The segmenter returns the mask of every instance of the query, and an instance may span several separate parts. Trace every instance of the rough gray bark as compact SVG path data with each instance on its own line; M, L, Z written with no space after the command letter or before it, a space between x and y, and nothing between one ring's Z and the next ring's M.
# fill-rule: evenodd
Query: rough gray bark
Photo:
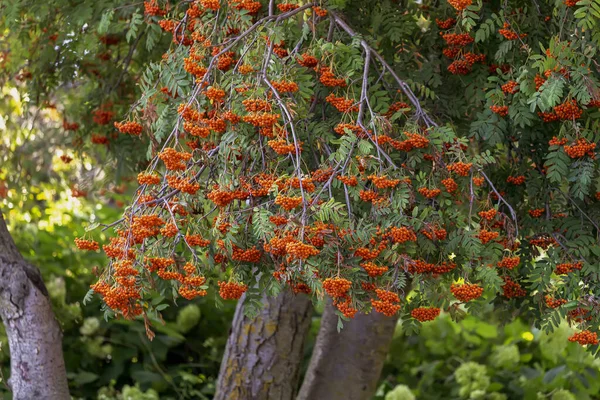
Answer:
M54 316L48 294L38 269L27 263L20 254L11 237L1 212L0 213L0 316L5 327L8 338L11 364L11 375L8 382L15 400L42 399L64 400L70 398L62 350L62 332Z
M245 317L243 313L243 298L239 301L221 366L214 400L290 400L294 398L297 389L305 339L309 329L312 312L312 305L309 298L303 294L296 295L287 289L276 298L263 298L264 306L257 317L252 319Z
M304 400L324 399L331 400L369 400L374 395L384 362L392 340L397 321L396 317L387 317L375 312L368 314L356 314L355 318L345 323L343 328L338 334L337 329L338 318L330 299L326 305L321 321L321 326L309 366L297 399Z

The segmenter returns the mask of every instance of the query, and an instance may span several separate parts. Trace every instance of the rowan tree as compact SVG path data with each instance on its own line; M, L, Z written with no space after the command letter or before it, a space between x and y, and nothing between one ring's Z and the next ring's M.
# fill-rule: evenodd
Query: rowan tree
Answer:
M108 316L143 317L151 337L151 320L158 320L162 305L149 300L157 292L165 299L204 297L208 286L215 286L224 300L245 296L243 310L248 318L259 314L263 296L309 295L314 301L330 298L339 319L338 329L356 315L400 316L408 333L438 316L442 310L457 318L492 308L508 319L519 313L549 331L565 317L582 331L569 339L596 349L598 310L598 181L595 151L600 114L599 67L594 58L600 41L598 0L511 2L365 2L339 0L323 2L200 1L187 2L145 1L144 12L128 10L126 37L132 41L138 32L162 32L172 43L162 56L145 66L137 82L142 94L114 124L114 131L150 161L137 177L140 186L121 220L104 224L117 234L106 244L83 237L76 246L94 251L101 247L110 259L92 290L104 299ZM98 29L110 29L116 8L107 8ZM302 387L301 397L313 392Z

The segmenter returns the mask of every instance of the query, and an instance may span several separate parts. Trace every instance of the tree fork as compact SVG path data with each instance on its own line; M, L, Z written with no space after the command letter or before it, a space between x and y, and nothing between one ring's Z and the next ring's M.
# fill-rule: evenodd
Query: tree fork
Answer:
M357 314L352 320L345 322L342 330L338 334L337 327L338 317L330 298L326 305L321 321L321 327L319 331L309 366L297 399L302 400L324 399L333 400L370 400L375 392L378 380L387 354L390 346L397 321L397 317L387 317L374 311L369 314Z
M8 230L2 214L0 212L0 314L7 333L11 360L11 375L8 382L15 400L42 398L61 400L70 398L62 349L62 332L52 310L49 296L38 269L25 261L19 252Z
M238 303L220 370L217 386L217 392L213 400L292 400L296 394L304 348L304 342L310 326L312 311L312 304L308 296L301 294L297 295L286 289L275 298L263 296L264 305L255 318L249 318L244 315L244 296Z

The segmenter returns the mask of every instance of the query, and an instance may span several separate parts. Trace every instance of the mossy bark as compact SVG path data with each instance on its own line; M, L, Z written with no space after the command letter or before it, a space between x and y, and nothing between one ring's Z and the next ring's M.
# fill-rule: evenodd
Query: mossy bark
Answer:
M338 334L337 329L338 318L331 300L327 302L321 321L321 326L309 366L297 399L304 400L324 399L331 400L369 400L374 395L384 362L392 340L397 321L395 317L387 317L375 312L368 314L358 314L350 321L345 322L342 330Z
M15 400L38 399L70 399L62 349L62 332L52 310L49 296L38 269L25 261L17 249L5 223L2 213L0 213L0 316L5 327L10 351L11 375L8 382Z
M312 305L309 298L303 294L294 294L288 289L275 298L263 297L264 306L255 318L244 317L244 298L239 300L221 367L217 385L217 392L213 400L290 400L294 398L297 390L305 338L309 330L312 311Z

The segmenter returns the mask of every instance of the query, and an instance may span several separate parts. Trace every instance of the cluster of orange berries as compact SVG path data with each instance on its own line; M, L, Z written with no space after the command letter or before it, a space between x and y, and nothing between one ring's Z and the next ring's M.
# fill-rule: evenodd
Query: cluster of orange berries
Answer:
M203 239L201 235L197 234L193 235L186 235L185 238L186 243L190 246L206 247L210 244L210 240L204 239Z
M218 281L219 291L219 296L225 300L234 299L239 299L248 289L247 285L241 283Z
M98 242L92 240L88 240L79 238L74 238L74 242L78 249L83 250L87 250L94 251L99 250L99 246Z
M553 138L549 141L549 145L552 146L561 146L565 145L568 141L568 139L566 138L560 138L560 139L555 136L553 136Z
M454 297L460 301L465 303L478 298L482 296L484 289L477 284L456 284L452 283L450 289L450 290Z
M351 124L345 123L340 123L335 126L333 130L340 135L344 135L346 129L351 131L356 134L357 134L358 137L364 137L365 135L363 134L361 135L362 128L358 125Z
M437 189L431 189L424 187L418 188L418 192L425 197L429 199L430 199L437 197L440 193L441 195L441 190L436 188Z
M579 138L574 144L570 145L564 145L563 147L566 154L571 158L581 158L587 155L593 158L596 156L594 151L596 147L596 143L592 143L588 141L584 138Z
M515 256L511 257L503 257L501 261L498 262L498 267L503 268L505 268L511 270L518 266L520 262L520 257L518 256Z
M150 1L144 1L144 13L145 15L154 16L165 16L167 13L167 11L160 8L157 3L156 0L152 0Z
M63 129L67 130L68 131L75 131L79 128L79 124L77 123L69 123L65 120L63 120Z
M290 81L280 80L282 81L273 81L272 84L275 89L280 93L293 93L298 91L299 87L297 83Z
M468 33L457 34L455 33L449 33L445 34L442 34L442 37L448 46L457 47L463 47L469 44L474 42L474 38Z
M522 288L520 284L514 281L508 276L503 276L504 284L502 287L504 296L510 299L511 298L522 297L526 296L526 291Z
M425 229L421 230L421 233L429 239L432 240L445 240L447 236L447 232L445 229L441 228L434 228L432 229Z
M482 244L486 244L492 240L496 239L499 235L499 233L495 231L491 231L484 229L482 229L476 237L478 237L482 243Z
M456 268L456 264L449 262L443 262L437 265L420 260L412 260L408 265L408 271L412 274L416 273L423 274L430 273L434 275L438 275L450 272L451 271Z
M359 107L355 105L356 101L352 99L348 99L344 97L338 97L331 93L324 99L333 106L339 111L344 113L347 112L357 112L359 109Z
M298 8L299 6L298 4L290 3L280 3L282 4L278 4L277 7L281 12L286 12L291 11Z
M556 240L552 237L547 235L543 235L537 238L533 238L529 239L529 241L530 245L539 247L545 250L546 249L550 246L552 245L556 245L557 244Z
M247 115L243 117L243 121L257 127L264 127L273 126L277 121L280 117L280 114L273 114L264 112L266 113L252 113Z
M346 297L344 301L340 301L345 298L334 299L334 304L343 315L347 318L354 318L354 317L358 310L351 305L351 299L350 297Z
M412 310L411 312L411 316L421 322L431 321L435 319L440 315L441 309L434 307L420 307Z
M160 176L149 173L139 173L137 177L137 180L140 185L144 185L145 184L150 185L154 185L159 184L161 180Z
M220 101L224 98L226 94L224 90L218 88L212 87L211 87L207 89L205 93L207 98L208 98L215 101Z
M394 315L399 311L400 307L400 301L399 296L395 293L381 289L375 289L376 295L379 300L371 299L372 306L375 310L380 313L390 317Z
M327 294L333 298L345 297L347 294L352 284L349 280L342 278L327 278L322 283L323 287Z
M558 276L559 275L567 274L575 270L581 270L582 266L582 262L578 262L576 263L563 263L556 266L555 272Z
M388 267L384 266L379 266L372 262L365 262L359 265L364 268L367 273L370 277L376 277L381 275L388 271Z
M563 103L554 107L554 112L560 120L572 120L581 118L583 111L577 104L577 102L573 99L566 101Z
M209 9L215 11L219 10L220 6L220 1L218 0L200 0L200 4L206 9Z
M176 224L172 223L168 223L160 230L160 234L165 237L172 237L176 236L179 231Z
M289 143L285 140L269 140L267 143L277 154L282 155L295 154L296 150L301 151L303 142L298 142L298 147L293 143Z
M564 0L564 4L568 7L573 7L577 5L577 3L581 0Z
M450 164L446 167L449 172L454 172L461 176L467 176L472 166L472 163L468 163L459 162L451 164Z
M105 136L98 134L92 134L91 137L91 142L94 144L101 144L105 145L109 143L109 138Z
M275 204L280 206L286 210L286 211L290 211L295 208L301 205L302 203L302 196L294 197L278 195L275 200Z
M445 188L448 193L453 193L458 189L458 185L453 178L446 178L441 181L442 185L444 185Z
M114 113L108 110L106 110L102 108L95 110L93 114L93 122L100 125L104 125L108 124L113 117Z
M246 111L251 112L262 112L260 111L266 112L271 111L271 107L270 103L265 100L259 99L247 99L242 101L242 104L246 110Z
M301 260L305 260L311 256L317 255L321 252L313 246L308 244L306 244L299 242L290 242L292 243L287 243L286 248L286 252L294 258Z
M137 136L141 135L142 131L142 126L138 123L134 121L129 121L125 122L115 122L114 125L121 133Z
M514 94L519 91L518 82L510 80L512 81L509 81L505 84L501 86L502 91L507 94Z
M318 62L318 59L310 54L305 53L301 55L301 58L298 58L297 61L299 65L309 68L313 68L317 66Z
M545 298L545 302L548 307L554 309L559 307L567 303L567 299L556 299L546 294Z
M543 215L543 214L545 210L544 208L537 208L539 209L534 209L528 210L529 215L533 218L538 218Z
M173 175L166 175L166 179L168 186L179 191L193 195L200 189L200 184L196 182L192 182L187 178L178 177Z
M484 220L490 221L492 220L496 217L497 213L497 210L492 208L492 209L485 211L481 211L477 214Z
M397 186L400 182L400 179L389 179L386 175L382 176L371 175L367 178L372 181L375 186L379 189L393 188Z
M526 179L525 180L525 176L521 175L517 176L508 176L506 180L506 182L518 186L524 184Z
M185 162L191 160L192 154L187 152L179 152L172 148L167 148L158 154L159 158L165 163L165 167L169 170L179 170L184 171L186 168Z
M258 263L261 258L261 251L255 248L242 249L234 245L232 255L232 260L250 263Z
M448 0L448 3L454 8L458 11L462 11L463 10L472 4L472 0Z
M585 330L574 334L567 339L571 342L576 342L582 345L596 345L599 343L596 331L595 333L588 330Z
M510 25L508 22L504 22L503 29L499 29L498 32L508 40L515 40L521 38L523 38L527 36L527 34L518 34L514 31L511 29L509 29Z
M319 71L320 75L319 79L322 84L328 87L344 87L347 85L345 79L341 78L336 78L335 76L329 67L321 67Z
M417 238L415 233L411 229L404 227L391 227L387 233L387 237L391 239L393 243L404 243L408 241L416 242Z
M315 13L318 17L325 17L328 13L329 12L325 9L321 7L317 6L313 6L312 8Z
M436 23L439 28L439 29L446 30L451 28L455 25L456 21L456 19L452 18L448 18L444 20L441 20L436 18Z
M335 177L345 185L354 187L357 186L358 182L358 180L356 176L345 176L339 175Z
M493 113L497 114L502 117L503 117L507 116L509 111L509 107L505 105L504 106L494 105L493 105L489 107Z

